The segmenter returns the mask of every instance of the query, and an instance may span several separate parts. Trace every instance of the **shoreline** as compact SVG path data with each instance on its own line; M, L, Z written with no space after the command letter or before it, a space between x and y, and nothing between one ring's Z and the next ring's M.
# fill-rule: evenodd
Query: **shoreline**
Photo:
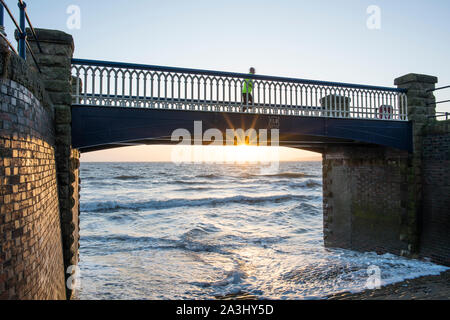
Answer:
M433 275L423 276L386 285L378 289L367 289L363 291L354 293L345 291L323 297L317 300L450 300L450 270L447 270L438 275ZM216 296L215 299L225 301L229 300L234 301L246 300L259 301L258 297L245 292L234 293L223 296Z
M331 295L326 298L326 300L450 300L450 270L446 270L439 275L424 276L395 283L384 286L378 289L367 289L358 293L344 292Z

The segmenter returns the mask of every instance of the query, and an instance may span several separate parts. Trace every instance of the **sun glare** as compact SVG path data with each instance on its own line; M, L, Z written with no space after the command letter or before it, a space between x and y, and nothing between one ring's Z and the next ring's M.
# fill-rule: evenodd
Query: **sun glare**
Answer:
M222 150L225 154L225 162L248 163L256 163L261 162L274 161L279 160L279 152L278 148L264 147L249 145L243 143L237 146L222 147L226 150Z
M150 161L165 162L207 163L211 162L220 163L249 163L281 161L300 161L307 159L321 160L321 156L307 151L289 148L247 145L242 144L237 146L136 146L92 152L82 154L82 160L86 162L146 162Z

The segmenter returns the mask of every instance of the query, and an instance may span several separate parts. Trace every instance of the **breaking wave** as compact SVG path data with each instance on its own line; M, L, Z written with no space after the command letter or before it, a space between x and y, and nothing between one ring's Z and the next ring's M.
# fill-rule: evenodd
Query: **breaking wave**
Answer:
M151 200L138 202L104 201L81 202L81 212L113 212L125 210L131 210L140 211L150 209L162 209L184 207L201 207L205 206L214 207L223 206L233 204L238 204L255 205L267 203L281 203L290 201L311 200L314 196L304 195L295 195L284 194L278 195L260 197L238 196L219 198L187 199L175 198L177 199L159 200Z

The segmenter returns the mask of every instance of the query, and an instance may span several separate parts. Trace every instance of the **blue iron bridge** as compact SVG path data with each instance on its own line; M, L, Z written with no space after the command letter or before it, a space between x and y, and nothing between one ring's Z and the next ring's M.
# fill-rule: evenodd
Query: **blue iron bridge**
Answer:
M203 130L217 129L225 134L227 129L257 130L278 129L279 145L321 152L329 145L378 145L412 152L412 127L408 119L406 92L402 89L281 77L125 63L72 59L73 86L72 123L72 146L85 152L138 144L176 144L180 142L171 136L176 129L185 129L194 133L194 122L201 122ZM245 81L251 81L253 85L252 94L242 94ZM201 141L206 145L212 141Z

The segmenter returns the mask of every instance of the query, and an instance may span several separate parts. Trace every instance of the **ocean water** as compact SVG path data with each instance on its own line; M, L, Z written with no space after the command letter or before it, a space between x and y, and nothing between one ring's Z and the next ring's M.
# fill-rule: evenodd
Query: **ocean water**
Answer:
M78 294L79 299L204 299L250 297L261 299L315 299L339 292L364 290L374 274L379 274L382 285L420 276L440 273L447 268L423 261L411 260L388 254L362 253L339 249L328 249L323 246L322 189L321 162L280 163L279 172L264 172L264 166L256 164L188 164L156 163L81 163L81 195L80 286Z

